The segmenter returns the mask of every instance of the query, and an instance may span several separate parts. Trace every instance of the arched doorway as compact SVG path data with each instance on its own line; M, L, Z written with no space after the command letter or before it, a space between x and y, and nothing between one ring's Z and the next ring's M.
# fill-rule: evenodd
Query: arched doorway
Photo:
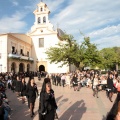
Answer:
M30 70L30 64L27 64L27 72L31 71Z
M44 65L40 65L39 68L40 73L41 71L45 71L45 66Z
M23 63L20 63L19 66L19 72L24 72L24 68L25 68Z
M13 62L11 65L11 72L16 72L16 64Z

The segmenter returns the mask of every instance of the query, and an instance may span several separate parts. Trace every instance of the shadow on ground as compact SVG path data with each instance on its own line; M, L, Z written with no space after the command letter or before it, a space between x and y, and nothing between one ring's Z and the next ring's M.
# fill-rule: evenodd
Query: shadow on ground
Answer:
M86 111L87 107L86 109L85 104L83 100L79 101L76 102L67 109L60 118L59 120L80 120L81 119L83 115Z
M63 96L62 94L60 97L56 98L56 103L58 103L58 102Z
M11 120L31 120L35 119L30 117L30 112L28 108L27 103L23 104L22 103L20 96L18 99L16 96L16 94L9 90L6 91L6 92L8 99L10 102L11 103L9 103L12 109L13 109L11 117ZM37 114L36 112L35 114Z
M106 120L106 116L103 116L102 120Z

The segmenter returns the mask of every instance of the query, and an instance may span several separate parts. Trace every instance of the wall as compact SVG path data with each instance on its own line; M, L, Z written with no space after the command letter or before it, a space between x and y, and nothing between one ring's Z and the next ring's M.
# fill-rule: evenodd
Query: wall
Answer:
M29 57L32 57L31 52L31 44L28 43L13 36L9 35L8 38L8 51L7 49L8 54L11 53L12 53L12 46L16 47L15 48L16 51L17 49L17 53L16 54L20 55L20 49L23 49L23 52L26 57L27 53L28 50L29 54ZM30 64L30 72L32 70L32 66L30 62L26 62L20 61L18 58L17 60L11 59L13 60L9 59L8 60L8 71L11 72L11 64L14 62L16 65L16 72L19 72L19 65L20 63L24 63L25 68L24 71L27 71L27 64Z
M1 35L0 38L0 51L1 55L0 64L0 72L7 72L7 35Z

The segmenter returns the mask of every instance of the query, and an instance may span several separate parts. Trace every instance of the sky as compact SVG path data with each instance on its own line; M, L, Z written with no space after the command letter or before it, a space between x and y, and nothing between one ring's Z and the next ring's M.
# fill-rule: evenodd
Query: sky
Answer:
M49 18L50 22L54 25L54 29L55 28L59 27L60 28L67 33L73 35L75 40L80 44L83 40L84 36L89 36L92 43L96 44L99 50L104 48L117 46L120 47L120 0L68 0L43 0L44 3L46 3L51 12L49 16ZM37 7L37 4L42 0L0 0L0 33L27 33L30 29L34 23L35 20L33 12ZM83 34L82 36L80 33L81 31Z

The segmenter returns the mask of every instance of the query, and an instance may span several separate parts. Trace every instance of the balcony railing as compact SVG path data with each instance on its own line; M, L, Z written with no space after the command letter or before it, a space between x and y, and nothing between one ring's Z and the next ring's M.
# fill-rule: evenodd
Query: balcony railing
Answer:
M15 58L18 59L16 58L20 59L21 56L17 54L13 54L11 53L7 56L10 58Z
M34 60L32 57L24 56L16 54L14 54L10 53L9 55L8 53L8 58L11 58L20 60L24 60L33 62Z

